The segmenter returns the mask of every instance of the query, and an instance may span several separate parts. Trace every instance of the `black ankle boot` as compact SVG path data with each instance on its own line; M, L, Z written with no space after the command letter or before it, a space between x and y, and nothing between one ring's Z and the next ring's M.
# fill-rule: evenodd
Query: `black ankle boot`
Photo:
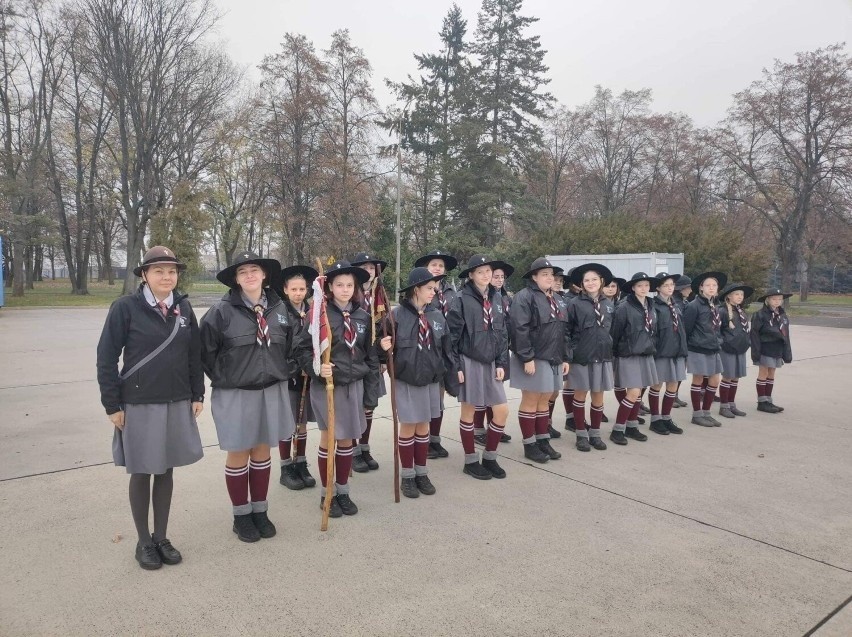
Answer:
M280 484L291 490L302 490L305 486L304 482L298 474L295 464L291 463L286 465L281 465L281 476L279 480Z
M607 449L607 445L602 440L599 436L590 436L590 444L593 448L597 450L602 451Z
M421 475L415 477L414 481L417 488L422 494L427 495L433 495L436 493L436 489L429 479L428 475Z
M618 445L627 445L628 441L626 437L624 432L620 431L612 431L610 435L610 440L614 443Z
M654 432L661 435L669 435L669 431L666 425L664 420L658 420L651 423L649 429Z
M331 496L329 515L330 518L338 518L342 517L343 513L337 500L336 496ZM325 497L321 495L321 499L320 508L323 509L325 501Z
M638 427L627 427L626 429L625 436L634 440L643 442L648 440L648 436L641 432Z
M551 447L549 439L537 439L537 444L542 451L547 454L550 459L553 460L560 459L562 454Z
M295 469L297 474L306 488L310 488L316 486L316 479L310 474L306 460L305 460L295 462Z
M553 428L552 425L549 425L549 433L552 439L556 439L560 438L562 434L558 431Z
M350 498L348 494L337 494L335 497L342 513L345 515L350 516L354 515L358 513L358 508Z
M492 476L497 479L502 479L506 477L506 472L499 465L496 460L492 459L482 459L482 467L489 472Z
M237 534L240 541L251 543L259 541L261 536L258 530L255 526L252 517L252 513L241 515L234 515L233 531Z
M575 445L578 450L582 452L589 452L591 449L589 439L584 437L577 437Z
M253 522L260 535L261 538L270 538L275 536L277 532L276 528L272 522L268 519L267 512L252 512L251 517Z
M416 485L414 477L405 477L401 479L401 491L404 496L408 498L418 498L420 494L419 490Z
M492 478L492 474L477 461L472 463L465 463L463 470L464 473L476 479L483 480L489 480Z
M366 464L369 470L377 470L379 467L379 463L373 458L368 450L362 450L361 456L363 460Z
M524 454L526 458L538 463L545 463L549 461L550 457L539 447L537 443L533 442L533 443L524 443Z
M365 473L369 472L369 467L365 460L362 456L363 456L363 451L361 454L353 455L352 470L357 473Z

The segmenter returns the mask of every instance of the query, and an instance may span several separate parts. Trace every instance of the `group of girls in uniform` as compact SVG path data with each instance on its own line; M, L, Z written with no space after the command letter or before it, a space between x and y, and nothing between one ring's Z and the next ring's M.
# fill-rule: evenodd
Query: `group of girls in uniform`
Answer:
M330 517L353 516L359 511L350 494L350 470L362 473L379 469L368 446L373 412L386 390L384 369L393 367L402 494L409 499L438 492L428 475L427 461L450 455L440 441L446 392L459 399L463 473L481 481L507 477L498 460L498 445L511 439L505 430L509 414L504 382L522 393L517 413L525 458L540 464L562 458L550 441L560 434L552 426L553 404L561 391L578 451L607 450L601 430L605 392L615 391L619 407L608 439L618 446L649 439L639 428L641 397L647 389L651 431L662 436L684 433L672 420L680 383L689 375L693 425L720 427L710 410L718 391L720 418L745 417L736 402L739 379L746 377L748 352L758 369L757 410L773 414L783 411L771 398L777 368L792 361L789 322L782 306L789 294L775 288L757 299L762 307L750 317L746 310L754 289L710 271L690 279L684 275L635 273L629 280L616 278L604 264L586 263L566 273L544 256L533 261L522 277L525 286L512 296L505 285L515 268L485 255L474 255L460 273L461 288L450 286L447 274L459 265L454 256L438 249L418 258L393 308L379 284L386 262L365 252L326 268L320 298L309 299L319 272L302 264L282 269L279 262L245 251L216 276L229 290L198 322L185 294L177 292L178 275L185 267L168 247L154 246L134 273L142 279L136 294L118 299L110 308L97 350L98 379L104 408L114 428L113 460L130 474L129 501L138 539L134 557L145 570L181 563L182 557L166 535L173 485L172 468L194 463L203 456L196 420L203 408L205 373L212 383L211 409L221 449L225 451L224 479L233 514L232 532L245 543L275 536L276 528L268 514L272 448L278 445L282 485L296 492L317 485L308 468L306 424L315 421L320 432L316 466L321 481L320 506L329 498ZM324 299L331 354L319 364L314 308ZM334 407L334 442L329 439L329 399ZM328 463L334 463L334 483L328 484ZM153 533L148 526L153 507Z

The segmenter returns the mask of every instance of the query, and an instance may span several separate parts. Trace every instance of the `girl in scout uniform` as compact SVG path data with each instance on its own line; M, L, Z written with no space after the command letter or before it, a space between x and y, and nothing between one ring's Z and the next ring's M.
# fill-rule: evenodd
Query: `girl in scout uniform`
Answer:
M724 288L719 296L725 305L728 328L723 334L720 354L723 369L721 383L719 387L720 406L719 415L728 418L743 417L747 414L737 408L735 400L739 379L747 376L747 362L746 353L751 346L750 337L751 326L749 317L746 312L744 301L753 294L754 289L741 283L731 283Z
M793 295L783 292L779 289L771 289L757 300L763 305L752 317L751 330L751 355L753 363L759 366L757 381L758 411L775 414L781 412L783 408L774 404L772 396L776 371L785 364L792 363L792 354L790 340L790 323L783 306L783 301Z

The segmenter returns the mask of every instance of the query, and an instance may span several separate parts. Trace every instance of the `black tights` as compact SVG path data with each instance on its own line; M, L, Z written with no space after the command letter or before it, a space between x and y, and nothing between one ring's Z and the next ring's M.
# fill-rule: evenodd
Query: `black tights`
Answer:
M151 536L148 523L149 519L149 503L153 499L154 531L154 541L160 541L166 538L166 533L173 489L173 476L171 467L165 473L154 475L153 493L150 484L150 474L135 473L130 475L129 487L129 495L131 510L140 543L147 544L151 542Z

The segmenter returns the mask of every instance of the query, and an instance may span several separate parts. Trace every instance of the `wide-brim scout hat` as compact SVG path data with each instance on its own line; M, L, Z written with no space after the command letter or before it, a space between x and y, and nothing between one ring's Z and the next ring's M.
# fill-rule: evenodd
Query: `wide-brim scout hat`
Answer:
M387 268L388 262L385 261L372 254L365 252L357 253L350 262L352 266L360 266L369 263L379 266L383 270Z
M492 269L495 270L499 269L503 271L506 278L511 277L515 270L515 268L509 264L501 260L497 260L492 263Z
M142 263L132 271L137 277L141 277L143 271L154 264L162 264L175 265L179 271L186 270L186 265L178 261L173 251L166 247L162 246L154 246L147 251L143 257Z
M585 275L588 271L593 271L600 275L603 280L603 285L606 286L613 280L613 273L605 266L598 263L588 263L572 268L569 274L569 279L571 284L582 288L582 282Z
M415 261L415 267L426 267L431 260L440 259L444 261L446 271L450 271L456 268L458 264L458 261L455 257L444 251L439 250L435 250L423 256L422 256Z
M745 299L749 297L754 293L754 288L739 282L732 282L725 287L718 295L719 299L724 299L727 295L736 291L743 291Z
M498 264L503 264L499 261L490 259L484 255L479 254L471 257L468 262L467 268L460 272L459 277L463 279L469 277L470 273L479 267L486 266L491 266L493 268Z
M699 274L691 283L691 288L696 295L699 294L700 288L704 281L709 278L713 278L717 281L719 289L723 289L727 283L727 275L723 273L714 271L710 271Z
M361 267L353 266L348 260L340 260L325 269L326 278L329 283L336 277L343 274L352 274L360 285L369 281L370 277L369 273Z
M262 268L265 272L267 277L264 287L274 287L281 279L281 266L279 261L275 259L262 258L252 252L246 251L237 255L233 264L225 268L216 274L216 278L222 283L230 288L237 288L236 276L237 270L240 266L254 264Z
M681 279L682 275L680 274L672 274L665 272L661 272L656 275L657 283L658 287L667 279L672 279L675 285L675 288L677 288L678 281Z
M691 288L692 280L688 275L682 274L678 279L675 284L675 290L681 290L687 288Z
M644 281L648 281L650 285L650 291L655 291L659 282L657 278L644 272L638 272L633 275L631 279L624 282L621 287L622 292L629 294L633 292L633 286L638 283Z
M758 297L757 301L763 303L768 297L775 296L781 296L785 299L792 297L794 293L784 293L780 288L775 288L766 291L762 296Z
M551 261L545 257L540 257L533 261L528 271L524 274L522 278L529 279L537 272L542 269L551 268L553 271L554 275L564 273L563 269L557 266L553 265Z
M409 273L407 286L399 289L400 292L404 292L429 282L432 281L438 282L443 280L447 275L433 275L426 267L416 267Z
M626 279L619 277L614 277L611 281L611 283L615 282L620 291L626 282Z
M289 280L295 276L301 276L305 279L309 293L314 280L318 275L318 271L310 266L302 265L296 265L281 269L280 282L275 285L275 290L283 290Z

